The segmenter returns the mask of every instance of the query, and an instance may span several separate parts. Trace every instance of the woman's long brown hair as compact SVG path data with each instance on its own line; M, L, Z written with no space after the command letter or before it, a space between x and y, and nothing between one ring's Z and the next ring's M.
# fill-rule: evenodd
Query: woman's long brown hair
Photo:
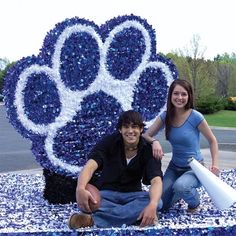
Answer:
M186 105L185 106L185 110L187 110L191 108L194 108L194 102L192 85L191 85L190 81L183 79L178 79L174 81L173 81L169 89L167 101L167 110L165 122L165 135L167 140L169 139L170 127L171 129L172 122L172 118L173 118L175 114L175 110L171 100L172 93L173 91L177 84L178 85L182 87L187 91L188 95L188 101Z

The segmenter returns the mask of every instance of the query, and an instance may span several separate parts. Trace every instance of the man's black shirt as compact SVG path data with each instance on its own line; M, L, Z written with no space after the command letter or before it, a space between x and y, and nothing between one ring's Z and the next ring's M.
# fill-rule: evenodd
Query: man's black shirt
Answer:
M141 136L139 141L137 155L127 164L124 147L123 139L121 134L117 132L111 135L106 136L99 142L95 146L89 154L88 158L96 161L98 165L97 174L98 172L100 177L92 179L93 183L101 190L110 190L122 192L127 192L142 191L142 186L141 181L146 185L150 185L150 181L155 177L160 176L162 179L163 175L161 169L161 161L154 158L152 154L152 149L151 144L147 143Z

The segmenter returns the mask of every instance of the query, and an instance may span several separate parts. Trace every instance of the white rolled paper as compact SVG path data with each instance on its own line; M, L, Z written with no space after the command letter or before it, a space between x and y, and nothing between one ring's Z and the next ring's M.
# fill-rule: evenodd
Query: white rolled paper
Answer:
M200 181L210 197L216 206L218 208L221 210L226 209L233 205L236 201L236 190L231 187L231 186L224 182L218 177L205 167L196 160L194 158L190 158L188 162L193 171Z

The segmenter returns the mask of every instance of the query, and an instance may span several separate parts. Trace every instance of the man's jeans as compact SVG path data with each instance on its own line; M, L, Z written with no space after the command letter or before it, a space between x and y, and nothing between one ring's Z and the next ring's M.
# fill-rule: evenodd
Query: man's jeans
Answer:
M139 215L142 211L149 203L149 193L145 191L131 192L119 192L107 190L100 191L102 200L101 201L101 205L98 211L94 212L92 215L94 223L97 227L119 227L123 225L123 224L127 225L131 225L136 222ZM157 210L161 209L162 205L161 199Z
M200 181L198 179L190 167L185 168L181 168L176 166L171 162L170 162L167 168L163 178L163 193L162 198L163 202L163 206L162 210L167 210L172 206L179 200L182 199L188 204L188 208L193 208L197 207L200 203L199 194L197 190L201 185Z

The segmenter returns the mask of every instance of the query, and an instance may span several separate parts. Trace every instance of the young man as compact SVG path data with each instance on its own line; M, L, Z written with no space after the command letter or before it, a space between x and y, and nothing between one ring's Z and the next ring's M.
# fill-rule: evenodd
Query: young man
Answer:
M89 155L88 161L79 175L76 192L77 203L81 211L86 212L91 212L88 202L90 200L95 201L91 194L85 188L86 184L94 180L94 176L100 173L100 175L95 182L93 181L100 191L101 197L101 204L98 210L90 214L80 213L76 213L71 216L69 220L69 227L74 229L82 227L86 227L95 225L98 227L119 227L124 224L128 225L137 224L141 227L154 225L157 221L157 212L162 206L161 196L162 192L162 179L161 162L153 157L151 145L144 140L141 135L144 127L144 124L141 115L137 112L130 110L121 114L118 121L117 126L118 132L103 138L93 149ZM151 185L148 192L142 190L142 184Z

